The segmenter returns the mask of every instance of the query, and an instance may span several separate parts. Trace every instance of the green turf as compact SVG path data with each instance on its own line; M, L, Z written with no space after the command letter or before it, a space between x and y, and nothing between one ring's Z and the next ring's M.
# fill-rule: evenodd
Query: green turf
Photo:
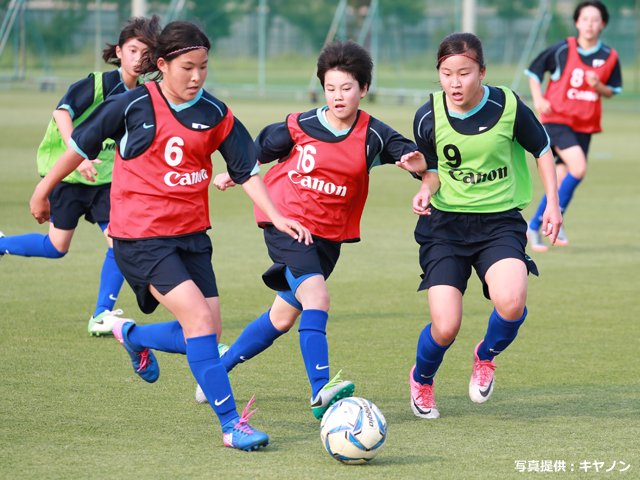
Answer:
M565 219L572 246L533 256L543 275L530 281L529 316L511 349L498 359L497 384L490 402L476 406L466 397L473 345L482 337L491 306L482 296L475 276L466 295L463 328L438 373L436 393L442 418L433 422L416 419L409 408L408 374L413 361L418 334L427 321L426 296L415 292L419 275L410 200L418 184L393 167L380 167L373 172L370 198L363 221L363 243L344 246L342 258L330 282L332 308L328 331L333 369L356 382L356 394L374 400L389 421L389 436L383 451L369 466L344 466L327 457L320 442L319 425L308 408L309 391L294 332L284 337L263 355L233 371L232 381L239 407L255 392L259 409L252 423L270 433L272 445L257 454L224 449L218 425L209 407L194 404L195 385L183 356L158 354L162 374L157 384L147 385L134 375L125 351L111 338L89 338L85 325L93 309L104 246L99 230L85 223L79 226L69 256L57 261L11 257L0 259L0 478L216 478L221 479L254 478L490 479L519 478L640 478L639 288L640 254L638 105L631 108L624 97L605 102L605 133L594 138L589 173ZM230 343L247 323L267 308L273 297L259 279L269 262L259 230L254 226L249 202L238 188L224 193L212 192L214 264L220 287L224 324L223 340ZM2 91L0 99L0 229L9 234L47 230L29 216L28 201L36 181L34 154L60 92ZM310 107L306 103L228 102L254 135L266 123L282 120L287 112ZM369 111L410 136L414 107L366 104ZM566 461L567 474L520 474L514 467L517 461ZM118 305L141 323L171 319L161 308L151 316L140 315L131 291L125 286ZM632 465L627 473L580 471L580 462Z

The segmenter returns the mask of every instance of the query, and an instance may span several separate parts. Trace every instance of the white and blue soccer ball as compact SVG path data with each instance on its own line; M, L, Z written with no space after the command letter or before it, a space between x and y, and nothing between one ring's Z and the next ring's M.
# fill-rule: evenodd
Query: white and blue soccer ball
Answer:
M328 453L335 459L346 464L363 464L374 458L380 450L386 440L387 432L387 424L385 418L376 405L366 399L358 397L348 397L338 401L325 412L321 422L321 440Z

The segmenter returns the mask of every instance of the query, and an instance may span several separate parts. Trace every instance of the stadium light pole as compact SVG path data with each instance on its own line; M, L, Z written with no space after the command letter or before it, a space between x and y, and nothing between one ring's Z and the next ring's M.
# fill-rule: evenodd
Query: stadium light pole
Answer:
M476 0L462 0L462 17L461 24L463 32L475 33L476 27Z
M258 93L261 98L265 95L266 81L266 39L267 17L268 8L267 4L267 0L260 0L258 8Z
M94 71L99 71L101 67L101 45L102 41L101 20L102 0L96 0L94 13L95 17L95 44L94 67Z
M147 12L147 5L146 0L132 0L131 9L131 16L134 17L139 17L146 16Z

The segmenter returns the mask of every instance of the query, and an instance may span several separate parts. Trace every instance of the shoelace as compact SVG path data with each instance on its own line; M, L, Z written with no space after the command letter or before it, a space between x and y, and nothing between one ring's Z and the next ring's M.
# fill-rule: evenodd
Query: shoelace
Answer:
M245 407L238 421L234 427L234 429L239 430L246 434L253 434L254 432L252 428L248 425L248 421L253 415L257 410L257 408L253 410L249 410L255 401L255 395L253 395Z
M435 406L435 402L433 394L433 390L432 385L419 385L418 394L416 400L421 401L424 406L431 408Z
M322 388L324 389L322 390L331 388L336 385L342 381L341 376L341 374L342 370L338 370L340 371Z
M138 369L135 371L140 372L146 369L149 364L149 349L144 349L143 351L138 353L138 355L140 359L140 365Z
M486 386L490 381L493 375L493 371L495 370L496 366L491 360L476 360L474 363L473 373L474 379L476 379L480 385Z
M119 316L124 314L122 313L124 313L122 309L115 309L117 310L110 311L108 312L112 315Z

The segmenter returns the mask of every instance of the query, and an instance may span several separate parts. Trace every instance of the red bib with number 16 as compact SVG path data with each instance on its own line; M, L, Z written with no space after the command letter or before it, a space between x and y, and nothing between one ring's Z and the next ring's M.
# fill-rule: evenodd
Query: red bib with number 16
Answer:
M366 139L370 117L366 112L360 111L354 125L347 135L338 138L333 142L322 141L313 137L305 132L298 121L299 114L291 114L287 119L287 124L291 137L295 144L288 158L272 167L263 178L277 207L284 216L297 220L311 231L314 235L333 241L358 241L360 236L360 220L368 193L369 177L366 158ZM254 212L259 225L268 224L268 218L256 206Z

